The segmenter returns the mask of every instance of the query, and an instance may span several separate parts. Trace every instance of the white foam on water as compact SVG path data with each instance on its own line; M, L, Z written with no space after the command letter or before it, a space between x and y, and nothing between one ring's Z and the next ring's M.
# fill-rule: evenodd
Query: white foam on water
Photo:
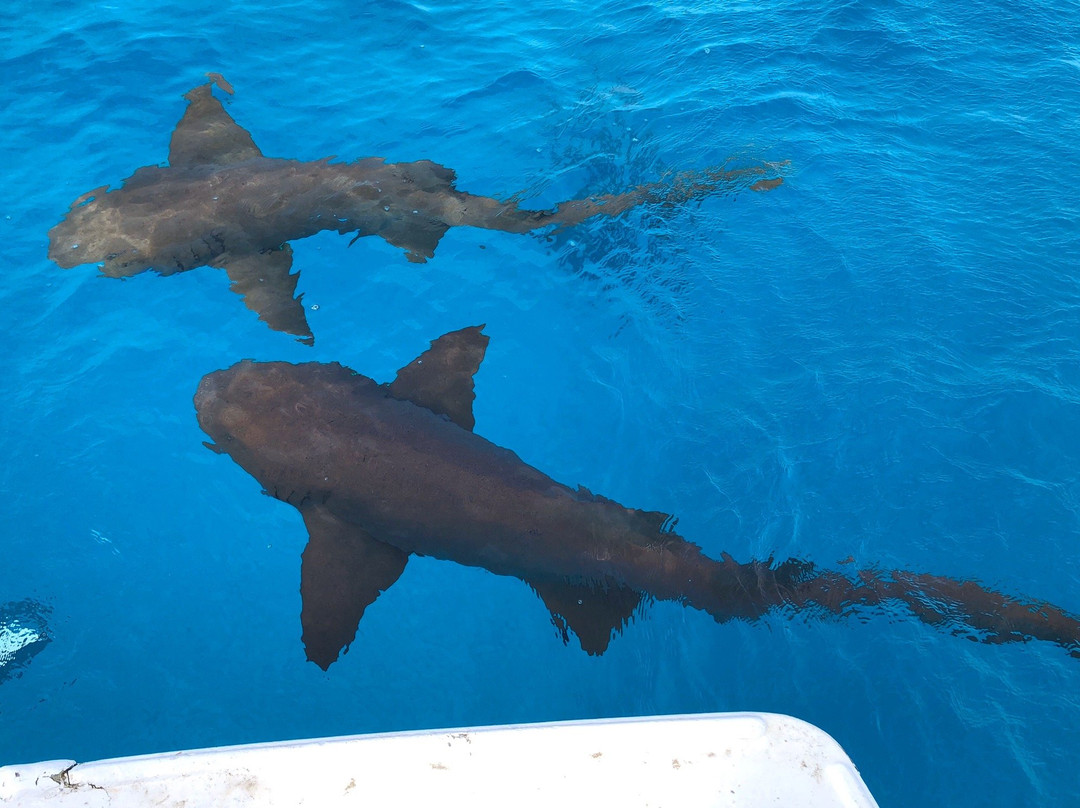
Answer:
M41 634L27 627L22 627L17 624L10 625L0 625L0 668L4 667L13 661L18 651L41 639Z

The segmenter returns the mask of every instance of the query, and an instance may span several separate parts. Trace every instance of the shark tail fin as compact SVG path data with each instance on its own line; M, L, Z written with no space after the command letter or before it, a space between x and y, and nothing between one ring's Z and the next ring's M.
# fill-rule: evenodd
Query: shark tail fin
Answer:
M647 203L671 207L716 194L734 195L745 189L760 192L769 191L783 184L782 170L789 164L786 160L741 168L717 166L699 170L690 170L677 173L664 180L640 185L621 193L599 195L562 203L538 225L549 224L573 226L595 216L616 216L633 207Z
M934 575L895 571L886 576L876 572L859 572L862 583L887 597L900 601L921 621L983 643L1025 642L1034 639L1055 643L1066 650L1070 656L1080 659L1080 620L1059 607L1045 602L1027 600L986 588L972 581L964 581Z
M888 572L872 569L857 572L853 579L836 571L817 568L812 562L790 559L774 566L771 561L739 564L725 552L714 579L718 595L707 609L718 621L735 617L753 620L774 609L815 610L819 613L840 616L869 611L892 612L898 604L923 623L987 644L1041 640L1057 644L1075 658L1080 658L1080 619L1053 604L1027 600L990 589L972 581L896 570Z

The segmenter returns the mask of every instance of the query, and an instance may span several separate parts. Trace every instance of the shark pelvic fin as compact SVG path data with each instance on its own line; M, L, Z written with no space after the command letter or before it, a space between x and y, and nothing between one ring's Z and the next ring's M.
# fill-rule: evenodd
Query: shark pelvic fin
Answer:
M354 639L359 622L366 608L399 578L407 563L408 553L375 539L362 529L342 522L324 509L316 507L301 510L309 535L309 541L302 555L301 582L303 640L308 658L325 671Z
M546 580L541 582L526 581L537 593L551 613L553 623L561 635L564 643L568 643L571 630L578 638L582 648L590 655L599 656L605 652L614 633L619 632L628 622L641 603L643 594L623 586L605 582L572 582L564 580Z
M208 165L222 166L242 162L263 156L248 131L239 126L225 110L220 101L212 95L211 82L194 88L185 95L190 104L173 132L170 143L169 163L174 168Z
M396 399L409 401L439 414L445 415L462 428L472 432L474 426L473 403L475 398L473 378L484 357L490 338L481 333L484 324L448 333L433 341L430 348L398 371L396 379L389 386L390 394Z
M307 321L302 302L303 295L294 296L300 273L291 274L292 250L287 243L279 249L259 253L236 255L226 253L213 262L214 266L224 268L231 281L231 290L241 295L246 306L257 314L271 329L294 335L301 342L312 346L314 339Z

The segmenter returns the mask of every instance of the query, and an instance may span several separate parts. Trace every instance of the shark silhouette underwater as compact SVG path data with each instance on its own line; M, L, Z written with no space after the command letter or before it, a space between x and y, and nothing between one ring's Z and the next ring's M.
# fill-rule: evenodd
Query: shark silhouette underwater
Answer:
M676 601L707 612L718 621L758 619L774 609L813 610L824 615L879 610L896 601L924 622L989 643L1040 639L1054 642L1080 658L1080 622L1057 607L997 593L973 582L901 571L861 571L849 576L801 561L739 563L726 553L717 561L669 529L673 521L667 514L631 509L584 489L564 486L473 432L473 378L485 354L489 338L476 326L445 334L399 372L394 382L382 385L339 364L244 361L202 377L194 401L200 426L215 441L206 447L229 456L260 482L266 493L299 509L310 536L301 562L302 638L308 658L325 670L353 640L365 609L402 574L410 554L429 556L522 579L540 595L565 643L573 631L586 652L599 655L648 598Z
M88 263L101 263L104 276L125 278L151 269L165 276L207 265L225 269L234 292L273 329L288 333L311 345L313 340L300 297L293 298L300 273L291 274L292 252L289 242L329 230L361 236L375 235L404 250L409 261L423 262L432 257L439 240L452 226L468 226L522 234L544 227L574 225L596 215L614 216L645 201L671 205L723 190L769 190L782 183L777 163L730 170L715 168L679 173L667 182L642 185L625 192L565 202L548 211L522 209L516 203L457 191L455 172L429 160L393 164L375 156L344 164L328 158L314 162L264 157L248 132L234 121L211 91L214 83L231 95L232 87L218 74L208 74L211 81L186 93L188 107L172 134L167 166L142 166L115 191L103 186L80 196L49 234L49 258L65 269Z

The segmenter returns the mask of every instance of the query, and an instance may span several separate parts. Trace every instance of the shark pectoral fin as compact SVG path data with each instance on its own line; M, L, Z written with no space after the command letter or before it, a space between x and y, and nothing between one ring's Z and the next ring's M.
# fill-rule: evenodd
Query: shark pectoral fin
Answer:
M482 332L483 324L448 333L433 341L430 348L398 371L397 377L388 387L393 398L409 401L448 417L459 426L472 432L475 422L472 406L475 398L473 377L483 360L489 340Z
M301 582L303 640L308 658L325 671L353 641L360 620L366 608L399 578L407 563L408 553L375 539L359 527L345 523L321 508L304 508L302 514L309 533L309 541L302 555Z
M243 162L263 156L249 133L234 121L211 91L211 82L194 88L185 95L189 105L173 133L170 141L169 164L173 167L189 167L205 165L226 165Z
M259 253L237 255L226 253L213 262L213 266L224 268L231 281L231 290L241 295L246 306L257 314L272 329L295 335L299 341L309 345L313 345L313 335L307 322L302 302L303 295L293 297L299 278L299 272L291 275L292 249L286 243L282 248Z
M582 649L590 655L601 655L607 650L611 637L627 624L641 602L643 594L621 585L588 582L578 583L562 580L545 580L541 582L526 580L542 599L552 615L552 622L562 635L564 643L569 642L569 630L579 638Z

